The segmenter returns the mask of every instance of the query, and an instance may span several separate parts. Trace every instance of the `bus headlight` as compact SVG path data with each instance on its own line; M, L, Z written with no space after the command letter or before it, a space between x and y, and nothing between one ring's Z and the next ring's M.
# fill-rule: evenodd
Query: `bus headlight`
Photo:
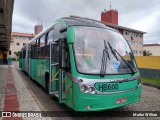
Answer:
M84 85L82 85L81 84L80 89L82 92L86 92L88 89L88 87Z
M89 92L93 92L95 90L94 87L89 87Z
M89 87L89 93L94 94L96 94L96 89L93 87Z
M93 87L92 86L80 85L80 88L81 92L87 93L94 94L96 93L96 89Z

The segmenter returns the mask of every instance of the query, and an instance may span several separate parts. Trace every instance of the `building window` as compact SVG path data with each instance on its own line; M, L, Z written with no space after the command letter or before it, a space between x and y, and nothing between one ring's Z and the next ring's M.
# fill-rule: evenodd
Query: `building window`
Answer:
M25 44L27 43L23 43L23 46L27 45Z
M125 35L128 35L128 33L129 32L125 31Z
M134 40L133 36L131 36L131 40Z
M140 34L140 38L142 38L142 34Z
M19 36L16 36L16 39L19 39Z
M138 42L136 40L135 42L135 46L138 46Z
M134 33L132 31L131 36L134 37Z
M17 43L17 46L21 45L19 44L21 43Z
M131 45L134 46L135 46L135 41L131 41Z
M29 37L27 38L30 40L33 38Z
M135 50L133 50L134 55L135 54Z
M142 51L140 49L139 54L142 54Z
M136 34L138 34L133 32L132 33L131 35L133 38L137 36Z
M143 46L143 42L140 42L140 46Z
M136 55L138 53L136 49L135 51Z

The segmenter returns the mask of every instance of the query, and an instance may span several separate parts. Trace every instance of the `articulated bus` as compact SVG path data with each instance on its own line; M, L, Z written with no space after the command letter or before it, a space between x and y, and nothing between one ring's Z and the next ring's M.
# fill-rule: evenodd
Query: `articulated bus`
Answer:
M98 111L120 107L139 101L141 96L142 86L140 76L134 56L130 46L121 34L114 29L108 27L100 21L79 17L75 17L71 16L62 18L56 21L50 26L45 30L40 33L28 44L21 49L20 54L20 58L19 65L22 71L25 71L29 76L31 78L40 84L47 92L53 96L58 97L59 103L63 103L71 108L76 111Z

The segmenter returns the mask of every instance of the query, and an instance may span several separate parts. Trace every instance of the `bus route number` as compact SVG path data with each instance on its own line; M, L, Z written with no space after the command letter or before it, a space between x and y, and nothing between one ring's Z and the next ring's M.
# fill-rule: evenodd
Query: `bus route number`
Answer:
M118 90L119 87L118 84L103 84L99 85L99 91L105 92L106 91Z

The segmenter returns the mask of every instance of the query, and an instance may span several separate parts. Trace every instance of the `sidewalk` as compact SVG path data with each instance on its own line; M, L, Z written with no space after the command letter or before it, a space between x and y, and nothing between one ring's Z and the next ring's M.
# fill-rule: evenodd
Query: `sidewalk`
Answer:
M44 109L42 110L42 107L41 110L35 101L35 100L33 97L33 93L30 93L32 92L28 90L25 84L22 79L23 79L20 75L16 70L14 66L12 65L0 65L0 101L0 111L34 111L44 111ZM32 117L34 118L23 118L23 120L37 120L37 119L41 120L50 119L48 118L36 118ZM22 120L22 118L21 117L11 118L4 117L3 120ZM0 120L2 119L1 117Z

